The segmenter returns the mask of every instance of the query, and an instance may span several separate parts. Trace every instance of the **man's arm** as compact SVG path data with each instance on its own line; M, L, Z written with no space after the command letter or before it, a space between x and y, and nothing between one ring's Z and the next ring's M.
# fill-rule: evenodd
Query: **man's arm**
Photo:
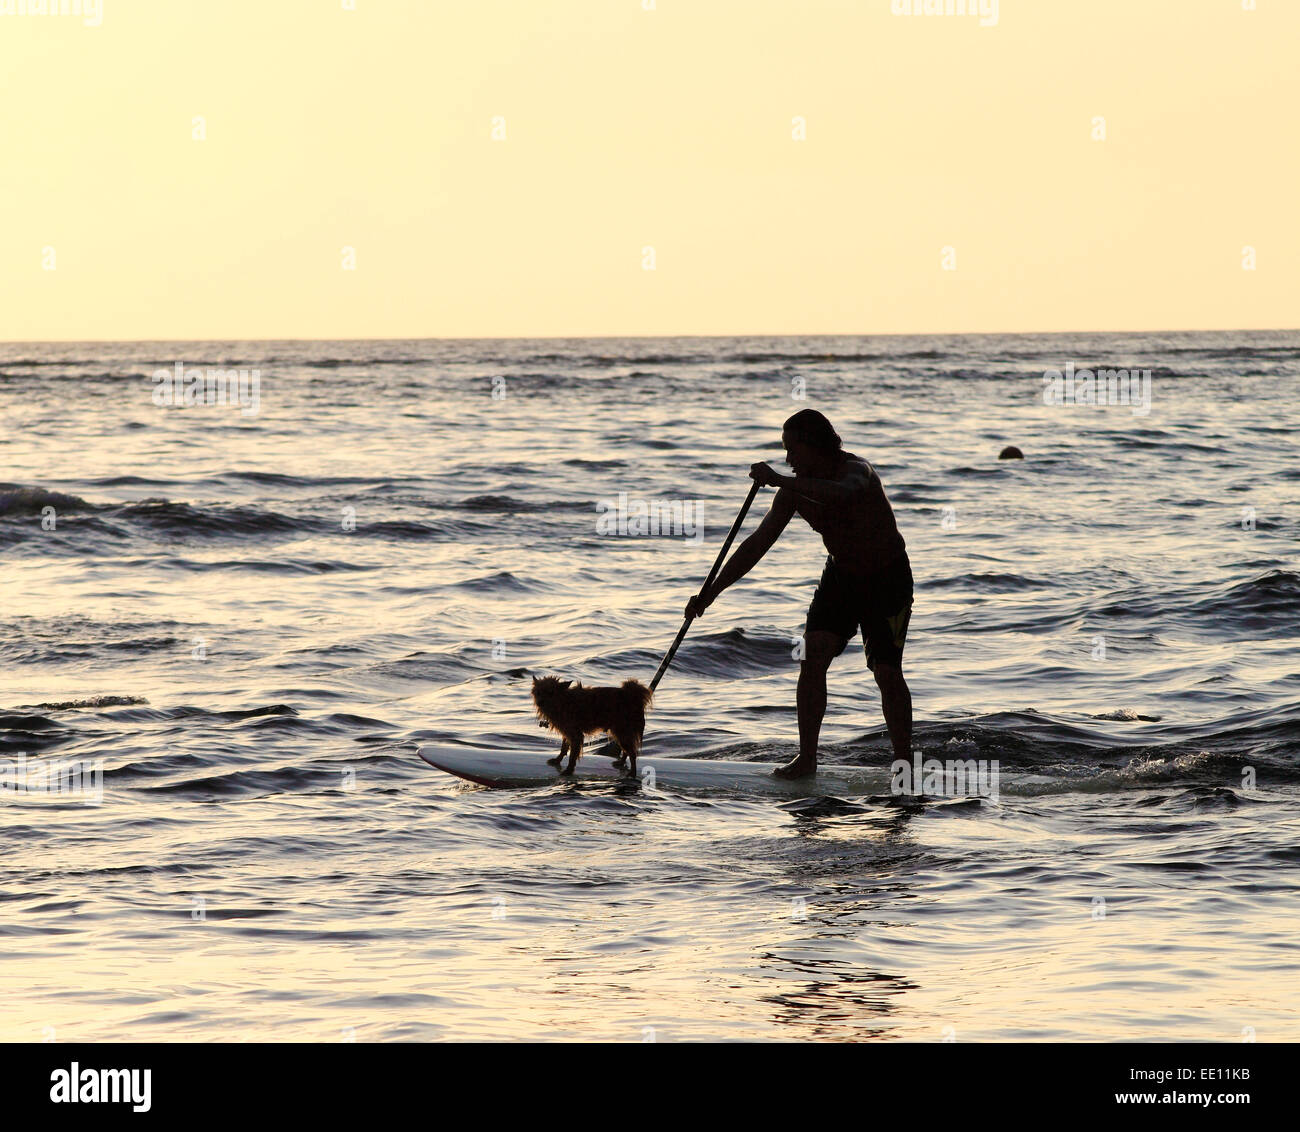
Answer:
M787 490L778 490L769 511L757 529L742 542L719 572L708 592L691 599L685 610L686 617L699 617L722 592L741 578L765 555L787 525L795 510L795 501Z
M870 483L870 473L859 464L853 463L838 480L824 480L777 473L770 465L759 463L751 467L751 476L766 485L780 488L817 503L835 506L847 506L864 497Z

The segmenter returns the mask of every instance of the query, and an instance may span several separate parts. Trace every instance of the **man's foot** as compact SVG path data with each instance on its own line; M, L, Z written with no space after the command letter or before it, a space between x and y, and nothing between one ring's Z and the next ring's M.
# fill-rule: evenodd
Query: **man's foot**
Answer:
M772 772L775 777L786 779L795 779L815 774L817 767L816 758L800 756L789 763L778 767Z

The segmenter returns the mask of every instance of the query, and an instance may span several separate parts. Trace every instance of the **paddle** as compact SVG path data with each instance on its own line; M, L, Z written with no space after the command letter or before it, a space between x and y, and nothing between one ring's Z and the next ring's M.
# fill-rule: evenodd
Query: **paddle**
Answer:
M726 556L761 485L755 480L722 546L718 555L697 596L702 596L712 584ZM671 663L690 625L692 618L687 615L672 644L661 663L649 686L654 691ZM612 757L617 745L611 740L603 744L601 748L595 752L597 756Z
M702 596L712 584L728 552L761 485L755 480L730 530L712 567L697 596ZM673 659L688 629L692 618L688 616L684 620L671 646L660 665L649 686L651 691L655 690Z

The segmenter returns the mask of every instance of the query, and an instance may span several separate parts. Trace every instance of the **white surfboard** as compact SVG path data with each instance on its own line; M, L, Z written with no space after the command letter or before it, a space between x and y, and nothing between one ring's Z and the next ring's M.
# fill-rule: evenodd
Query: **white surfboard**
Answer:
M891 775L887 767L820 766L815 775L793 780L773 777L776 764L699 759L650 757L643 753L637 761L637 777L648 784L648 771L653 771L653 785L794 796L864 794L888 795ZM614 782L626 776L626 771L613 765L611 758L600 756L581 756L572 776L563 776L545 761L554 751L527 752L443 746L423 746L417 753L430 765L449 774L485 786L496 787L545 785L574 780Z

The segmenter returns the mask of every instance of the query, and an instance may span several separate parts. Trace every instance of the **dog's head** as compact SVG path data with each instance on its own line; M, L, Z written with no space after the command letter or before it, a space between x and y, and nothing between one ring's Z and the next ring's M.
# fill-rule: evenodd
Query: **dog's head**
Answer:
M532 697L540 719L550 720L565 701L572 686L572 681L553 676L539 678L534 676L532 684Z

